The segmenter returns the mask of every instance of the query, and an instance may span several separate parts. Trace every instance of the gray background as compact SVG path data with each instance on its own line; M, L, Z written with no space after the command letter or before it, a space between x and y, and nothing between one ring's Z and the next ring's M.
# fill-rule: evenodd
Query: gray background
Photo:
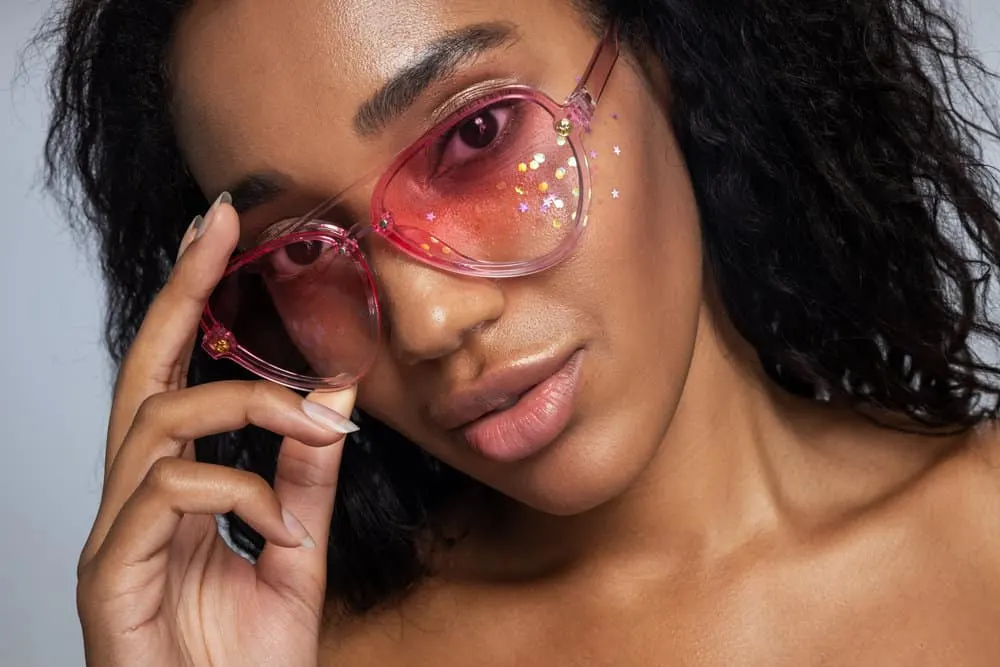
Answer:
M102 294L93 261L68 232L57 209L42 193L39 185L40 159L46 111L43 64L34 59L18 74L19 54L51 3L25 0L0 0L0 195L3 236L0 242L0 446L4 449L0 471L0 667L59 667L83 664L81 641L75 614L75 562L94 515L99 497L103 445L109 401L110 372L100 343ZM1000 70L1000 0L960 0L977 43L992 67ZM1000 155L993 153L993 164L1000 164Z

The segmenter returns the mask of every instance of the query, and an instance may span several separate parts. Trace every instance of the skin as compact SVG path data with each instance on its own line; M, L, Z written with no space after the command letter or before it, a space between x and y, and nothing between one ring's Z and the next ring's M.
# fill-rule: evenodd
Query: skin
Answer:
M572 257L556 268L531 277L499 281L463 278L433 270L376 243L368 251L386 307L387 331L376 365L356 390L358 405L506 498L496 521L435 559L436 574L396 605L356 618L323 609L323 551L339 461L339 435L309 419L292 393L262 384L223 384L185 390L180 384L201 306L237 242L307 201L338 192L418 135L435 103L486 77L515 76L562 100L582 71L597 41L566 3L552 0L405 2L233 0L227 3L197 2L182 20L170 55L182 148L204 192L216 194L251 171L281 171L290 187L283 199L241 217L228 204L215 207L203 237L190 233L171 283L156 302L122 372L109 431L108 481L100 515L81 561L81 611L90 664L168 664L383 665L550 664L627 665L990 665L1000 652L1000 442L991 425L960 436L930 437L880 429L849 411L791 398L768 382L749 347L731 330L702 266L697 213L689 177L664 114L670 83L658 69L629 54L615 69L588 141L598 150L590 226ZM485 460L434 422L433 401L508 361L583 346L582 384L568 431L539 455L513 465ZM361 137L351 127L356 108L436 35L487 20L513 23L520 39L475 60L377 136ZM246 476L190 462L189 439L250 421L288 436L274 493ZM210 513L235 508L273 542L256 571L228 552L215 535ZM282 505L298 516L320 547L294 548L303 538L280 519ZM354 391L312 397L345 415L353 407Z

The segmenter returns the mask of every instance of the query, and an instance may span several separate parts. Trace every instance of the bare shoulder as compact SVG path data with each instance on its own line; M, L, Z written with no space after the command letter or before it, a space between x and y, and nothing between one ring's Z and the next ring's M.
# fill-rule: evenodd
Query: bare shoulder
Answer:
M924 518L937 536L936 541L956 559L979 568L980 573L991 579L1000 593L1000 425L992 423L979 428L964 448L941 462L929 476L919 496Z

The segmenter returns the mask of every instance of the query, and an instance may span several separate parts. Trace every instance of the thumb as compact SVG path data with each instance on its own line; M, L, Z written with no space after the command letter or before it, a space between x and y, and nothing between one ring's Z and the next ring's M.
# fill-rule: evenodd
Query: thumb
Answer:
M301 528L289 525L294 535L308 532L312 542L301 548L291 549L268 543L263 550L257 564L258 577L278 590L295 595L312 608L320 609L325 595L327 545L345 437L341 437L332 444L319 447L307 445L291 438L283 439L277 462L274 489L283 508L287 523L301 522ZM352 387L341 391L310 394L303 404L307 413L321 423L340 432L358 430L346 417L352 413L357 390Z

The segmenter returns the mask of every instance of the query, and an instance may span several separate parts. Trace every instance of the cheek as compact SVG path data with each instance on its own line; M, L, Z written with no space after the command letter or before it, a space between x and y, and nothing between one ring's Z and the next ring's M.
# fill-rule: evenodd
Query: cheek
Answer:
M652 100L638 93L617 98L635 100L634 105L606 109L589 142L594 199L579 266L588 276L587 310L596 315L600 329L606 333L599 344L603 353L602 375L630 402L656 405L661 414L678 397L692 356L702 300L702 252L699 216L688 172L667 120Z
M606 109L601 113L586 146L592 179L592 201L584 245L581 249L581 266L591 267L591 285L600 299L597 304L615 311L615 317L642 321L647 329L656 317L696 319L701 298L702 256L699 216L688 172L668 122L657 105L648 95L637 90L618 98L636 101Z

